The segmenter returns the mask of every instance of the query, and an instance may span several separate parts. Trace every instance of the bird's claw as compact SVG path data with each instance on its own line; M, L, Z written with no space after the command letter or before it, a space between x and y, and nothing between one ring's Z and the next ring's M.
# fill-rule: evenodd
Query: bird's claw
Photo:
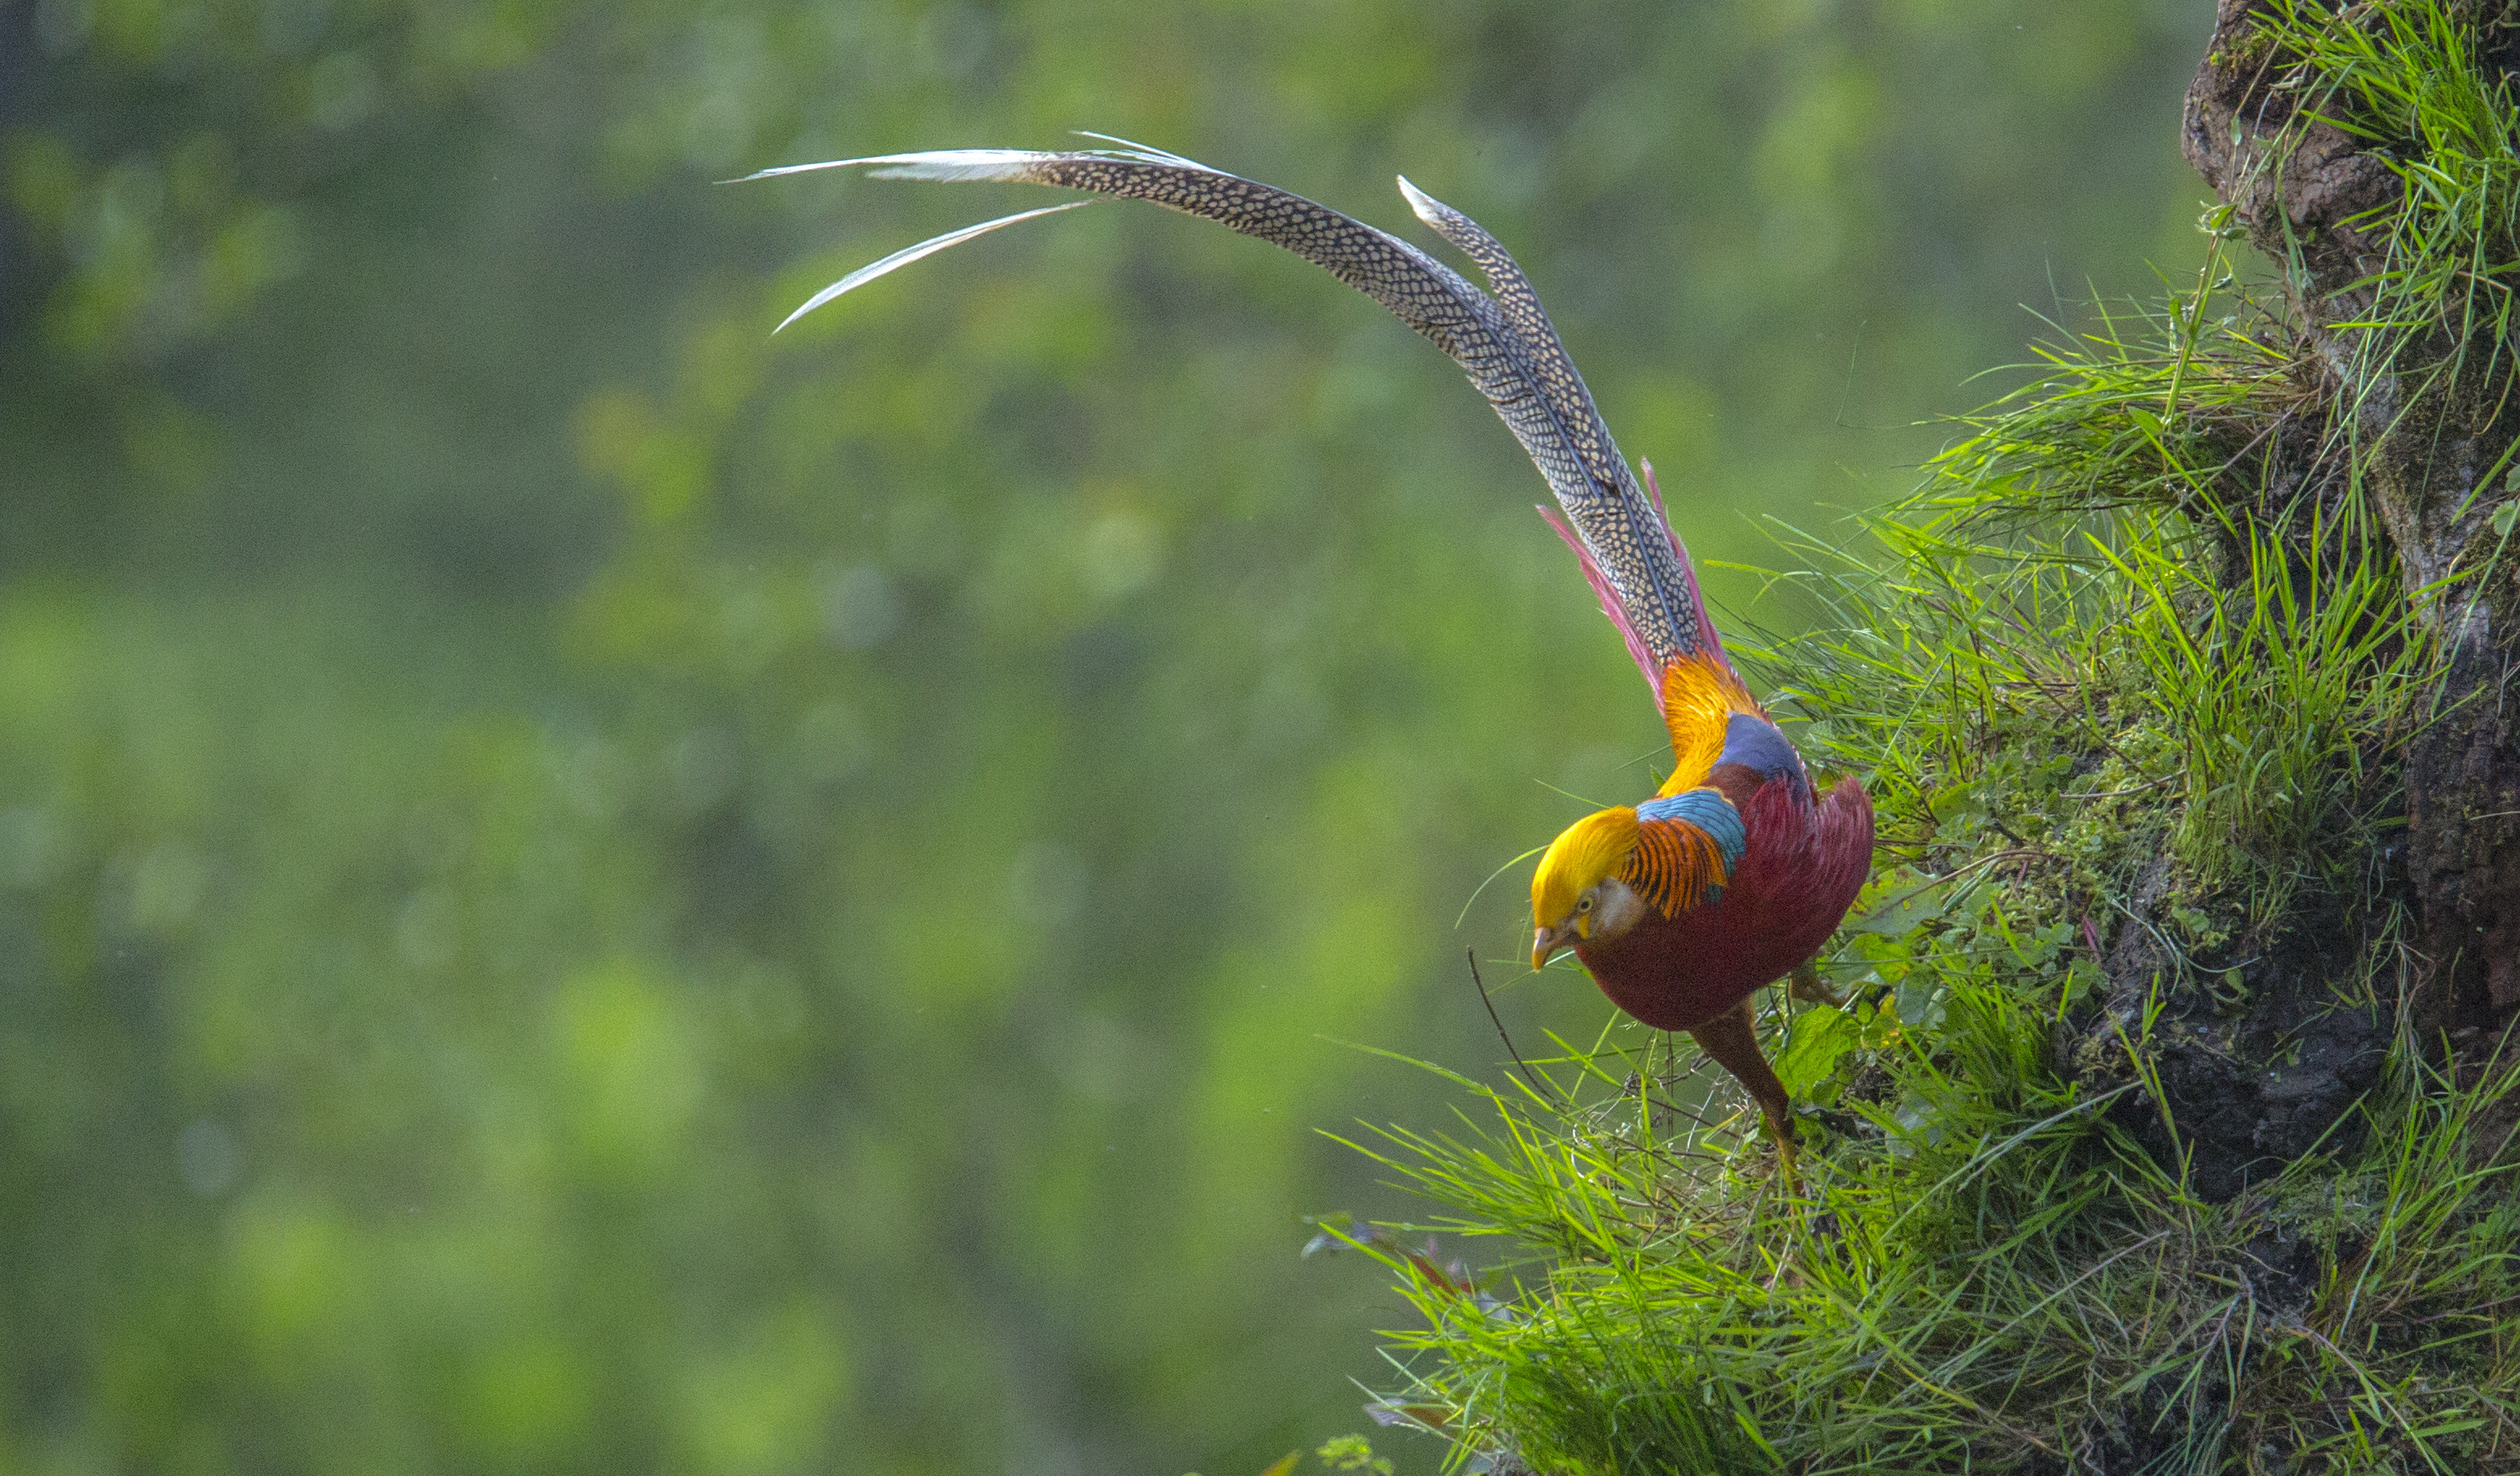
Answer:
M1830 990L1821 977L1814 963L1807 961L1795 968L1788 977L1786 991L1788 998L1804 1003L1822 1004L1841 1009L1846 1007L1846 997Z

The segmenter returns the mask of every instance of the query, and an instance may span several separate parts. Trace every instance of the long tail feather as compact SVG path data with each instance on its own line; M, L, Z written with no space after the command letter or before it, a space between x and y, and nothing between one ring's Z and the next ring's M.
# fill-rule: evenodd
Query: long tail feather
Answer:
M1649 500L1626 464L1527 277L1502 244L1465 214L1421 192L1403 176L1397 182L1416 214L1478 266L1496 296L1502 314L1531 353L1533 382L1597 486L1617 502L1619 516L1601 519L1612 539L1606 547L1586 530L1597 567L1587 568L1588 579L1604 572L1601 563L1634 577L1611 580L1625 607L1643 601L1667 612L1671 623L1692 635L1691 648L1713 640L1694 598L1694 577L1663 513L1658 495ZM1648 684L1660 687L1660 665L1647 669Z
M778 167L749 177L756 179L822 169L866 165L878 177L1036 183L1152 201L1277 245L1313 262L1372 298L1455 359L1515 435L1548 481L1575 536L1569 539L1656 692L1664 665L1719 644L1697 598L1693 572L1660 510L1631 472L1525 276L1501 245L1466 216L1400 181L1418 214L1476 263L1497 292L1493 298L1415 246L1299 196L1164 153L1134 148L1063 153L989 150L921 152ZM993 228L1042 212L1026 212L923 243L843 280L798 310L802 313L866 281Z
M1666 507L1650 463L1642 459L1639 463L1645 490L1657 521L1670 541L1674 558L1686 580L1685 598L1703 639L1705 649L1729 667L1731 663L1722 647L1720 634L1706 611L1693 561L1669 518ZM1655 678L1658 691L1660 678Z

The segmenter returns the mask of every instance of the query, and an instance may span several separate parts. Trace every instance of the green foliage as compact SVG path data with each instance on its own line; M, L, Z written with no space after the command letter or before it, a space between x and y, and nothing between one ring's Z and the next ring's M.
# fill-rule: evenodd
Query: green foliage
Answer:
M1377 1476L1392 1476L1394 1466L1390 1458L1376 1455L1367 1438L1355 1434L1332 1438L1318 1449L1317 1454L1328 1469L1348 1471L1366 1471Z
M2433 590L2408 593L2360 499L2317 485L2271 511L2278 460L2257 452L2300 403L2293 367L2243 303L2208 322L2216 245L2198 288L2152 312L2121 311L2042 356L2047 376L1971 422L1914 498L1866 521L1881 557L1871 563L1800 539L1796 547L1845 573L1801 581L1823 601L1828 636L1769 654L1779 683L1819 714L1822 747L1867 775L1900 843L1925 848L1967 831L2008 834L2043 863L2067 870L2066 891L2087 896L2130 886L2133 869L2169 854L2198 885L2242 897L2254 921L2279 917L2298 884L2342 885L2350 858L2396 816L2373 760L2396 740L2435 670L2422 617ZM2315 452L2315 465L2344 461L2331 447Z

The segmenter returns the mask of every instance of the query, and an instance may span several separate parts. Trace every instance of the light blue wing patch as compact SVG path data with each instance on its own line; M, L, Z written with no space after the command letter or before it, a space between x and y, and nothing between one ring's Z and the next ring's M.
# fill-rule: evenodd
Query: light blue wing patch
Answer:
M1636 807L1640 822L1680 822L1688 824L1714 841L1728 877L1747 843L1743 824L1732 804L1719 791L1710 787L1697 787L1673 796L1650 799Z

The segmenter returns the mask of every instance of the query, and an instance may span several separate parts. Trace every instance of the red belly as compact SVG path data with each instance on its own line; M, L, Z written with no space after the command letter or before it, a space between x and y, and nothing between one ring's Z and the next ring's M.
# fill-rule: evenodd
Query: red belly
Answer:
M1775 961L1759 945L1755 901L1733 886L1716 906L1687 910L1671 917L1655 917L1616 939L1577 947L1576 954L1614 1004L1648 1026L1668 1030L1688 1029L1727 1010L1754 990L1786 974L1801 959Z

